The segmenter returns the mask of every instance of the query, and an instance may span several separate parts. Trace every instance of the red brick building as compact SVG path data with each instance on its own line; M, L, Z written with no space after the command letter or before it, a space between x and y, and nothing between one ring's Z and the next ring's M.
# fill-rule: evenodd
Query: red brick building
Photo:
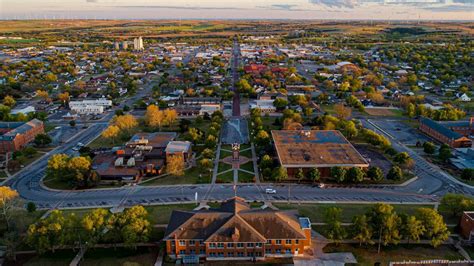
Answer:
M467 211L465 212L464 212L461 218L460 224L461 232L461 236L471 242L474 243L474 211Z
M419 130L436 140L442 143L448 144L450 147L455 148L472 147L472 141L468 138L455 131L454 131L442 124L432 120L428 118L422 117L420 120Z
M289 258L302 255L306 247L311 246L311 224L308 218L297 218L296 213L271 210L253 209L241 198L235 197L222 203L219 209L192 211L173 211L164 237L167 255L174 259L181 259L185 263L197 263L200 259L209 261L224 260L263 260L267 258Z
M44 133L44 127L43 122L37 119L34 119L26 123L22 122L0 122L0 153L4 153L18 151L22 149L31 142L35 139L36 135Z

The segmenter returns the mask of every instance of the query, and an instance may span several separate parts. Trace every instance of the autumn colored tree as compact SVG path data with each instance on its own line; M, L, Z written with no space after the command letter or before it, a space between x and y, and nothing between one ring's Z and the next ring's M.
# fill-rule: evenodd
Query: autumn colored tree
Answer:
M118 137L120 133L120 129L119 127L114 125L110 125L101 133L102 137L106 138L107 139L111 139L113 144L115 143L116 136L117 137Z
M178 155L168 155L166 159L167 159L167 164L166 169L169 174L177 176L183 176L185 168L184 159L182 156Z
M112 121L112 124L116 126L121 130L127 131L128 132L132 129L138 126L138 122L136 118L132 115L128 114L127 115L117 116L114 117Z
M66 92L58 94L58 100L62 102L63 104L67 104L65 103L69 102L70 98L69 92Z
M164 111L164 121L165 125L170 126L175 122L178 117L176 110L172 109L167 109L165 110Z
M373 230L369 224L368 219L366 215L358 215L353 217L351 229L353 237L352 238L357 241L359 242L359 247L363 244L373 244L372 238L373 234Z
M48 100L49 97L49 93L47 91L43 90L36 90L36 96L43 99L44 101Z
M148 126L161 129L161 125L162 125L164 120L164 116L163 112L159 110L158 106L154 105L149 105L145 114L145 122Z
M16 102L16 101L12 96L8 95L6 96L5 96L2 102L4 103L2 104L11 108L15 106Z
M431 239L431 244L434 248L440 245L449 238L450 233L445 222L444 221L442 216L435 210L431 208L419 208L416 213L416 217L421 223L425 227L424 236L427 238Z
M336 116L340 119L344 119L346 120L350 118L351 116L352 111L350 107L346 107L344 104L340 103L335 105L334 106L334 110L336 114Z
M82 226L87 233L88 241L87 241L90 246L100 241L106 230L110 229L109 226L110 212L104 209L95 209L89 213L84 216L81 222Z
M10 228L11 212L14 207L16 203L16 200L19 196L16 190L11 189L10 187L4 186L0 186L0 204L1 216L5 222L7 226L7 230Z

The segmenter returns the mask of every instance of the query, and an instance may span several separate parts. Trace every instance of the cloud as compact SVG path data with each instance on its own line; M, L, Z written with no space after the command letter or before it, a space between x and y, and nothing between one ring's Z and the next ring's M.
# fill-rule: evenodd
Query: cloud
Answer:
M193 10L247 10L247 8L229 7L211 7L191 6L174 6L154 5L139 5L135 6L114 6L117 8L124 8L145 9L151 8L160 9L174 9Z
M288 4L274 4L270 6L276 9L289 10L291 10L296 6L298 5Z

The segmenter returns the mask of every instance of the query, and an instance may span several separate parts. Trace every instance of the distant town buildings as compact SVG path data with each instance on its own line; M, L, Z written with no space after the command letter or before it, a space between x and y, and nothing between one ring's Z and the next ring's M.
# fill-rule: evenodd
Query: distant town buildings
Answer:
M108 108L112 107L112 101L104 98L99 98L101 99L94 99L78 101L70 101L69 103L69 107L74 114L87 115L94 115L101 114Z
M216 209L193 211L173 211L165 234L166 252L171 258L182 260L183 264L192 263L199 263L199 260L215 261L234 260L264 260L270 258L289 258L303 255L305 249L311 245L311 221L305 217L298 218L295 212L257 209L253 209L241 198L235 197L222 203L220 207Z
M139 51L143 50L144 48L143 44L143 40L142 37L137 37L139 38L134 38L133 45L134 43L134 50Z
M370 165L345 137L338 130L273 130L271 131L280 164L287 169L288 177L294 177L300 168L304 171L308 171L314 168L318 168L322 177L330 177L330 168L335 166L344 167L355 167L366 168Z
M0 154L18 151L22 149L31 142L35 139L36 135L44 133L44 127L43 122L37 119L34 119L26 123L22 122L0 122Z

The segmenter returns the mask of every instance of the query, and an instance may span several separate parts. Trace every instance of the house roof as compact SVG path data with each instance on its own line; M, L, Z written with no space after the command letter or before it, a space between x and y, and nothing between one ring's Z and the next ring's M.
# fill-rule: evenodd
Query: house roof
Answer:
M0 140L11 140L15 138L18 134L24 134L28 132L30 130L34 128L42 126L43 122L37 119L34 119L30 121L22 124L10 123L12 126L16 126L10 131L9 131L0 137ZM9 128L7 124L5 128Z
M190 150L191 144L189 141L170 141L166 147L165 151L168 153L182 153L187 152Z
M436 131L437 132L450 139L458 139L464 136L450 129L442 124L439 123L431 119L424 117L423 116L420 120L420 124L421 123Z
M338 130L272 130L272 135L280 162L283 167L310 167L355 166L364 167L369 166L367 162L344 136Z
M301 225L294 212L288 212L269 210L252 209L242 198L235 197L222 203L220 208L208 210L192 211L173 211L168 227L165 234L165 239L190 239L203 240L207 242L264 242L268 239L302 239L306 238Z

